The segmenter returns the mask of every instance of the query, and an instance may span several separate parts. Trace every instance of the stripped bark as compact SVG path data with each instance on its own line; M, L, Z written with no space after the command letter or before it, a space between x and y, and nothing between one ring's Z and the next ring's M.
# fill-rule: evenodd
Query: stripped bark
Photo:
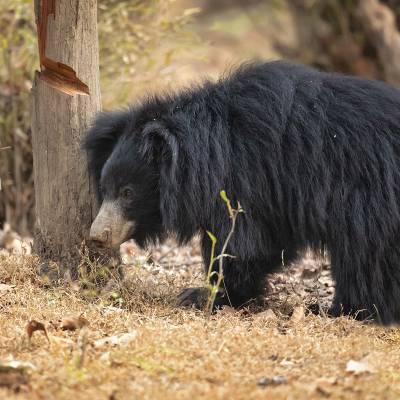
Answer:
M42 258L57 261L75 270L80 257L79 250L89 231L91 222L97 211L94 186L89 183L86 156L81 149L81 141L91 120L100 107L99 71L97 21L97 0L35 0L35 9L38 34L41 72L36 72L32 92L33 101L32 124L32 139L34 162L34 175L36 206L35 250Z

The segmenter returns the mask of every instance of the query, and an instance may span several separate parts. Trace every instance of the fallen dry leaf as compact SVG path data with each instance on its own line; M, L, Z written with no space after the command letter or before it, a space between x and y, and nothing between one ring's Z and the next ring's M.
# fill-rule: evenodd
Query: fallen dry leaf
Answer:
M117 392L115 389L109 396L108 400L117 400Z
M30 341L32 336L35 331L42 331L44 334L48 342L50 343L49 337L48 337L45 325L44 324L40 322L35 320L30 320L32 321L29 321L26 327L26 330L29 341Z
M21 385L27 384L28 380L25 374L22 372L18 370L2 371L0 367L0 387L4 387L17 391Z
M0 387L5 387L11 389L15 391L19 390L20 386L28 383L28 379L26 373L27 369L36 370L36 367L32 363L23 361L16 360L12 360L4 363L0 363Z
M282 360L280 363L281 366L294 366L295 364L294 362L287 360Z
M363 359L359 361L353 360L349 360L347 363L346 367L346 371L349 372L356 374L367 373L372 373L376 372L374 367L368 363L365 359Z
M334 386L337 385L338 380L334 377L323 377L318 379L311 385L308 391L310 395L318 395L319 397L323 396L324 397L330 397L334 390Z
M267 377L264 377L259 380L257 384L259 386L264 387L269 386L273 386L285 384L287 383L287 378L284 376L279 375L271 378Z
M13 360L10 361L1 363L0 364L0 371L15 370L25 371L29 370L36 371L37 367L33 364L27 361Z
M290 321L295 325L299 323L304 319L305 311L303 306L299 306L295 308L294 308Z
M112 306L109 305L109 306L104 307L103 312L105 316L107 316L117 314L124 312L124 310L118 307Z
M111 358L111 354L110 351L105 351L107 352L103 352L100 356L99 358L102 362L106 363L109 363Z
M81 315L78 317L67 317L61 320L59 326L61 330L67 330L72 331L83 328L84 327L89 325L89 322Z
M239 312L232 307L228 306L223 306L222 308L218 310L218 316L230 316L238 313Z
M269 321L275 321L277 320L277 316L276 315L272 309L268 309L265 311L263 311L256 314L253 317L254 320L261 323L265 323Z
M105 345L124 345L128 344L134 340L137 336L137 332L135 331L131 331L133 332L123 333L125 334L115 335L111 336L100 339L97 340L93 343L94 347L101 347Z
M0 283L0 295L11 291L15 286L16 285L12 285L4 284Z

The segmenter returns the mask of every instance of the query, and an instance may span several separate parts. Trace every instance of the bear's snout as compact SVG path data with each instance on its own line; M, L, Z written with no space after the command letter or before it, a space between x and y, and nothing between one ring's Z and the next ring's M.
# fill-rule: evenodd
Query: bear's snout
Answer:
M117 202L113 201L104 201L102 204L98 214L92 224L89 236L90 240L100 247L117 247L125 241L129 239L134 229L134 223L125 219Z
M103 248L103 246L107 247L107 243L111 242L110 241L111 231L109 228L99 229L93 229L93 224L90 231L90 240L98 246Z

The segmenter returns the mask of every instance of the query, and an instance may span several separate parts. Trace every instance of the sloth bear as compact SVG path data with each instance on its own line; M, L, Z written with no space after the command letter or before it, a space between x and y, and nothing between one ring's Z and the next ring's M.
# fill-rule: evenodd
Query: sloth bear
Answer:
M211 244L205 232L210 231L223 242L231 226L225 205L218 195L224 189L234 205L238 200L245 211L238 217L236 230L226 252L235 258L226 258L224 264L224 290L219 293L216 306L230 303L238 308L263 292L267 275L294 259L299 250L309 246L315 249L323 247L329 251L336 288L331 315L352 314L361 319L369 317L385 324L400 322L400 91L382 82L320 72L310 68L281 61L247 64L216 82L208 82L180 93L150 98L125 110L99 114L83 144L88 153L90 171L98 183L101 208L91 228L91 239L106 247L118 246L132 237L140 246L163 240L167 235L174 235L182 244L197 234L201 234L204 263L208 267ZM197 302L201 289L188 290L182 302Z

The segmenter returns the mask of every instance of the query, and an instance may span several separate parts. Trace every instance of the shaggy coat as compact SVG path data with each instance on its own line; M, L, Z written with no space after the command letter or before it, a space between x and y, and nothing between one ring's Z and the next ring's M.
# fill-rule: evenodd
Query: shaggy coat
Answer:
M124 207L125 217L136 221L136 230L131 236L142 245L174 233L182 243L199 233L203 236L203 256L207 267L211 244L204 231L212 231L222 244L230 228L230 220L224 203L218 195L224 189L234 206L239 200L245 212L237 217L237 228L226 252L236 257L224 260L224 284L233 306L240 306L262 293L267 275L293 260L298 251L308 246L329 249L336 288L331 314L354 313L360 318L373 317L385 324L400 321L400 91L381 82L319 72L313 69L284 62L246 65L215 83L209 82L179 94L152 98L127 110L100 114L85 141L92 172L101 186L105 197L116 198L120 187L129 183L134 186L135 203ZM220 295L219 304L228 303L227 296Z

